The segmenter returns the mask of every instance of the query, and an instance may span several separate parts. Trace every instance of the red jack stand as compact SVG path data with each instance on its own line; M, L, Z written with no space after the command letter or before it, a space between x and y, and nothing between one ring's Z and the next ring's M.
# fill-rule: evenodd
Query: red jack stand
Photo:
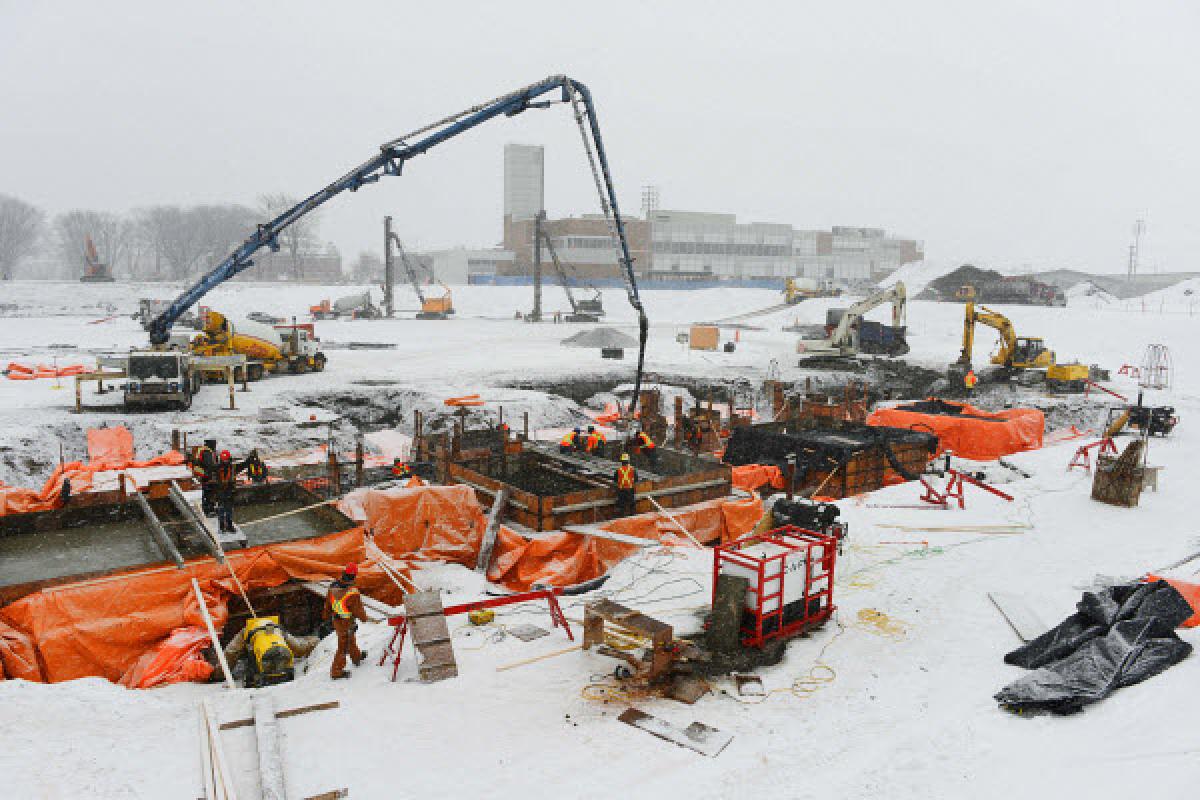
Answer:
M919 499L925 502L944 507L948 507L951 500L956 500L959 508L964 510L965 506L964 488L968 483L1004 499L1009 502L1013 501L1013 497L1002 491L955 469L950 469L945 472L950 477L944 490L939 490L922 477L920 481L926 490Z
M1079 446L1067 467L1068 471L1076 467L1083 468L1087 474L1091 475L1091 451L1097 448L1097 455L1110 453L1115 455L1118 451L1112 438L1107 437L1090 444Z
M553 626L562 626L570 641L574 641L573 634L556 598L561 593L561 589L553 588L502 596L492 599L445 607L444 612L445 616L467 613L477 610L498 607L543 599L547 601ZM396 629L388 645L381 656L378 666L383 666L389 656L393 656L393 671L391 681L396 681L408 625L407 615L399 615L388 619L388 623Z

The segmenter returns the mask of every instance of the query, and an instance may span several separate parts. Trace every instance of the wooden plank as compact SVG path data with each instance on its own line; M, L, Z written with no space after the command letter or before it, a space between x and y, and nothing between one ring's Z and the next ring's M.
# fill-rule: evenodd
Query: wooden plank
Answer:
M214 780L220 787L217 791L217 795L225 800L237 800L237 793L228 764L220 734L219 725L219 720L210 699L202 700L212 749L214 768Z
M204 800L217 800L213 773L212 750L207 719L202 706L198 705L198 715L200 739L202 762L202 777L204 782L203 793Z
M342 800L349 797L349 793L348 788L341 788L305 798L305 800Z
M145 520L149 525L155 539L165 558L173 560L178 568L182 568L184 564L181 554L170 539L161 522L155 514L143 494L136 487L133 493Z
M236 688L224 653L224 649L218 637L211 617L197 580L193 577L191 582L196 598L215 650L222 670L227 688L232 689Z
M495 543L498 532L503 511L509 497L509 487L503 487L496 496L490 509L488 519L475 569L477 573L486 574L490 567Z
M583 647L582 642L571 645L567 647L515 662L496 667L497 672L504 671L545 660L574 651L579 650Z
M637 537L605 530L596 525L565 525L558 531L550 531L546 534L562 532L602 539L640 547L648 547L660 544L657 540Z
M1022 641L1029 642L1049 630L1050 626L1046 624L1022 596L1007 592L988 592L989 598Z
M260 692L254 695L253 702L260 782L260 791L262 800L286 800L283 765L281 756L279 731L274 708L274 703L268 694Z
M325 702L276 711L275 715L278 720L316 711L340 708L340 702L335 700ZM248 717L223 723L219 726L221 730L226 730L254 725L255 721L254 717Z

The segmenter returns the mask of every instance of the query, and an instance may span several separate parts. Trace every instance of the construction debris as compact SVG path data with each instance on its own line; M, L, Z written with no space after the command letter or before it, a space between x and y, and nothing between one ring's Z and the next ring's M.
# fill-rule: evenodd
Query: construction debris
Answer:
M700 722L693 722L685 728L680 729L659 718L636 709L629 708L619 716L618 720L667 741L710 757L718 756L732 740L733 736Z

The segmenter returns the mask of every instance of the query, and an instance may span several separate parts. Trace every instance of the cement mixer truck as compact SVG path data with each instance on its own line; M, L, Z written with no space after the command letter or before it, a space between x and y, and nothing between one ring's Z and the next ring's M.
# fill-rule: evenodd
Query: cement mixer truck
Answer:
M246 356L246 380L252 381L260 379L267 373L285 371L300 373L324 370L326 359L319 346L312 323L293 324L272 326L246 319L235 320L219 312L209 309L204 314L202 333L192 340L189 349L194 356Z

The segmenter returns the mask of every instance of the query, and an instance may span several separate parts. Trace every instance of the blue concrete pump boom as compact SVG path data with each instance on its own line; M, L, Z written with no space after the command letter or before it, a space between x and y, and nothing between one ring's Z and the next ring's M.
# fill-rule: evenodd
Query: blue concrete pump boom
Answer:
M168 343L171 325L209 291L253 265L252 256L264 247L279 251L278 235L303 216L345 191L354 191L387 175L400 175L405 162L460 134L500 115L512 117L528 109L549 107L554 101L536 99L558 91L561 102L572 104L600 196L601 206L612 226L618 246L618 257L623 268L629 302L638 313L640 338L635 390L628 412L631 419L638 402L648 330L648 323L639 295L625 232L590 91L585 85L564 75L556 75L438 121L381 146L380 153L265 224L260 225L233 253L176 298L163 313L151 321L149 328L151 344L158 346ZM410 143L406 140L417 136L424 137Z

